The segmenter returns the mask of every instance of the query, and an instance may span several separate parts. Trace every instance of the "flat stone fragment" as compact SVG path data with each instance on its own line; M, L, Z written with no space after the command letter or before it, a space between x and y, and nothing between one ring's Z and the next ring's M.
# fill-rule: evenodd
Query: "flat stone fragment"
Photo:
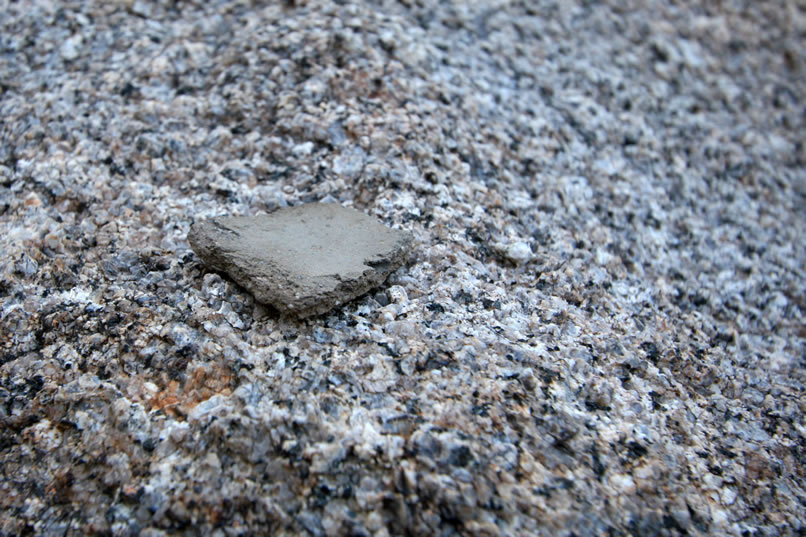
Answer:
M268 304L287 315L301 317L323 313L358 296L379 285L404 262L412 241L408 233L390 228L363 213L334 204L316 203L278 210L268 215L249 217L219 217L194 223L187 237L191 247L208 266L226 273L235 281L250 291L258 301Z

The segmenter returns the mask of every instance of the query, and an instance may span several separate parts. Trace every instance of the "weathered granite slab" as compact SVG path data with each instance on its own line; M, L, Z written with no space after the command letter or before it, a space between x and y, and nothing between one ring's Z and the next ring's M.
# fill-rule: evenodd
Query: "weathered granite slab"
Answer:
M565 1L475 2L412 1L174 2L165 0L0 2L0 535L154 537L311 536L744 536L799 535L806 526L806 182L806 12L796 2ZM187 241L192 216L253 215L314 200L358 207L415 236L417 252L379 288L310 321L263 314L250 291L200 264Z
M188 239L193 249L209 266L226 273L252 293L258 301L271 305L284 314L301 317L323 313L360 295L382 283L390 273L403 263L411 242L411 235L390 228L363 213L334 204L321 203L281 209L268 215L249 217L226 217L205 220L194 224L189 232Z

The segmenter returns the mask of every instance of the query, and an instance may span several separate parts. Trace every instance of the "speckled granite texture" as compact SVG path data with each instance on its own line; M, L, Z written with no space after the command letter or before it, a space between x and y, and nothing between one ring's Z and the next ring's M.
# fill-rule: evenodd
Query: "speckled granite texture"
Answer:
M0 2L0 535L354 535L787 535L805 531L806 169L806 14L796 1L403 2ZM193 220L220 215L251 215L318 200L354 207L416 237L416 254L386 285L324 316L293 322L273 317L228 278L206 271L185 240Z

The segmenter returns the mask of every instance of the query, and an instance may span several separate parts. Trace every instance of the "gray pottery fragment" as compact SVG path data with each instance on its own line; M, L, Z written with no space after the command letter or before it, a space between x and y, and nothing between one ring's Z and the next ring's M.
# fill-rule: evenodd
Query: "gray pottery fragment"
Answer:
M323 313L356 297L381 284L389 274L403 264L412 241L408 233L389 228L363 213L334 204L321 203L281 209L268 215L249 217L220 217L197 222L191 228L188 237L191 247L209 267L227 273L231 278L254 294L255 298L289 316L302 317Z

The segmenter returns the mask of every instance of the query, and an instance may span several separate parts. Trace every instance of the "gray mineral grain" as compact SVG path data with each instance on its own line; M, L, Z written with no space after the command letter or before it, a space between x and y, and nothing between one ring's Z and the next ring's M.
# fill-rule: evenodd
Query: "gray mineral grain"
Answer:
M358 296L379 285L404 262L412 241L410 234L390 228L363 213L334 204L319 203L281 209L270 214L251 217L222 217L203 220L191 226L188 238L191 247L208 266L227 273L232 279L250 291L258 301L268 304L285 314L302 317L323 313Z

